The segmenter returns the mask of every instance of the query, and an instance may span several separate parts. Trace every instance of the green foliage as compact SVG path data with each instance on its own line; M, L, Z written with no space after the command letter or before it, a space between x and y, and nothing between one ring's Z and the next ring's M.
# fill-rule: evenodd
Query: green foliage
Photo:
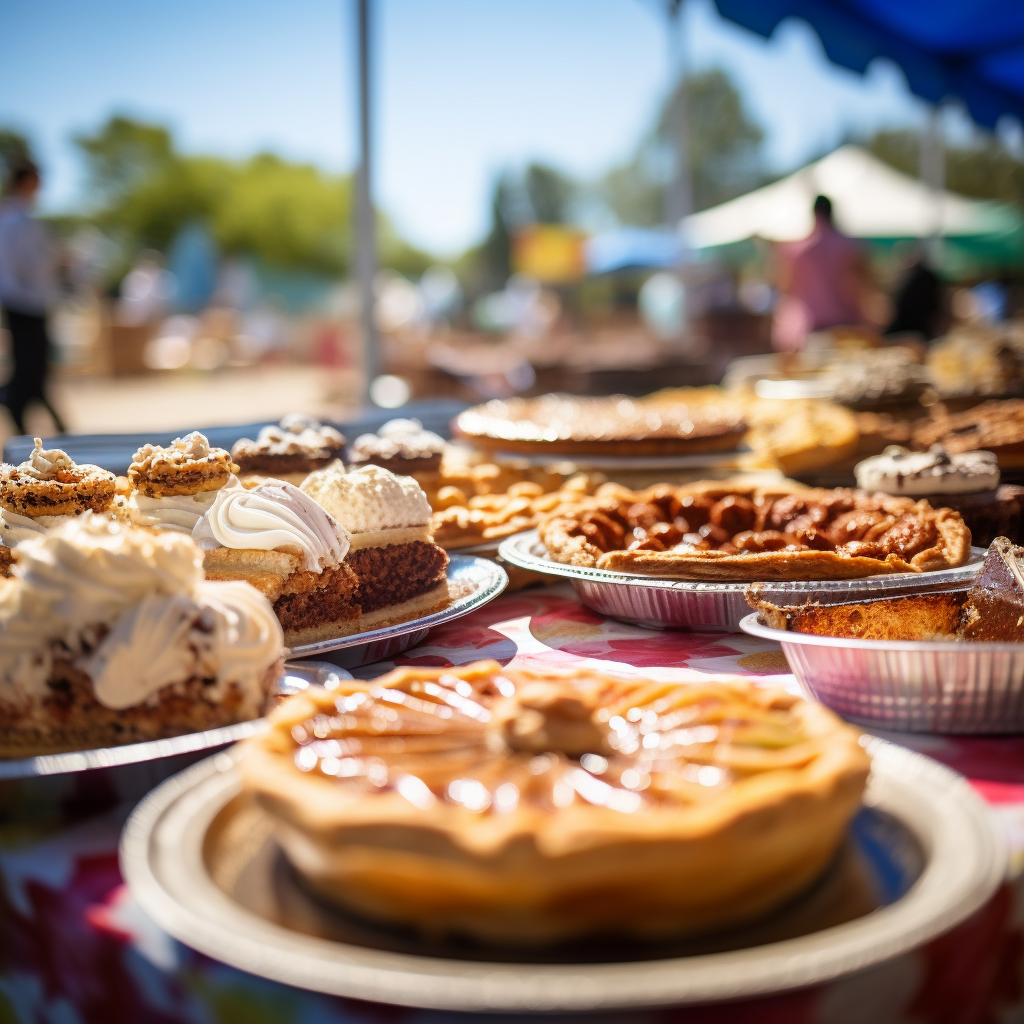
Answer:
M351 190L348 178L325 175L313 166L291 164L271 155L260 155L241 165L229 165L226 186L210 212L210 228L223 251L234 253L254 253L271 266L299 268L338 274L347 269L349 256L349 227L351 220Z
M26 159L31 159L31 148L27 138L21 133L12 129L0 127L0 184L6 181L11 168L17 163Z
M945 156L946 187L951 191L981 199L998 200L1012 204L1024 213L1024 160L1014 155L993 136L986 134L974 145L962 146L947 146ZM913 176L918 177L921 135L916 129L880 130L862 143L871 152L895 168Z
M763 183L764 171L761 159L762 129L751 119L734 84L723 70L712 69L689 76L679 83L663 107L652 130L646 136L631 159L605 176L600 186L603 196L623 224L656 225L664 222L664 191L673 168L674 139L678 124L685 117L693 210L701 210L743 194Z
M271 154L261 154L244 161L180 154L168 129L115 116L92 135L79 135L75 140L88 165L90 220L117 239L127 254L149 247L165 250L185 224L204 221L223 253L254 256L269 267L341 275L350 270L352 247L352 176L327 174L312 165L291 163ZM384 216L378 218L381 264L407 274L420 273L435 260L402 241Z

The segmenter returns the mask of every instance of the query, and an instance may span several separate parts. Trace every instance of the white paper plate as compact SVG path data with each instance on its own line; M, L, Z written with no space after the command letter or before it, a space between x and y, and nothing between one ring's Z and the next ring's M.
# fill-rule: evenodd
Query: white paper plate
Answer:
M230 872L249 903L245 907L214 881L207 860L207 838L211 825L238 805L240 780L231 753L220 753L163 784L142 802L126 824L121 843L121 868L130 890L145 912L177 939L206 954L252 974L312 990L378 1002L454 1011L565 1012L678 1005L744 997L812 985L867 968L921 945L965 919L989 899L1004 877L1007 857L1005 842L990 812L966 780L928 758L877 739L869 739L874 764L865 799L867 813L909 837L919 854L915 882L893 902L844 923L785 939L724 951L621 962L532 963L445 958L336 941L278 923L274 893L252 893L266 884L269 868L255 869L261 855L245 852L246 845L274 850L272 837L250 844L244 834L232 833L238 854Z

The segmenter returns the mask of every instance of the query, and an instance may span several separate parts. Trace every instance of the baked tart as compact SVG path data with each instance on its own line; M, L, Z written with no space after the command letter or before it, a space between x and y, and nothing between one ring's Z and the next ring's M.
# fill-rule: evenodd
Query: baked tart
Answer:
M562 563L651 576L710 581L805 580L852 579L884 574L934 571L964 565L970 556L971 535L959 514L949 509L933 509L927 502L844 489L768 488L724 482L680 487L661 485L639 492L608 484L575 509L551 516L539 526L539 535L552 559Z
M584 398L556 394L538 397L495 400L462 412L454 422L455 433L478 446L492 450L573 457L584 455L613 456L666 456L737 450L747 430L739 405L734 403L656 404L623 396Z
M654 938L723 928L768 913L812 884L832 860L861 799L870 764L856 732L820 705L734 677L682 684L610 677L591 671L569 675L510 668L488 660L453 669L399 669L370 683L343 680L332 690L313 688L286 701L271 715L269 731L243 743L241 765L245 788L274 820L280 845L302 879L327 901L364 918L429 934L455 934L503 945L543 945L588 935L625 934Z

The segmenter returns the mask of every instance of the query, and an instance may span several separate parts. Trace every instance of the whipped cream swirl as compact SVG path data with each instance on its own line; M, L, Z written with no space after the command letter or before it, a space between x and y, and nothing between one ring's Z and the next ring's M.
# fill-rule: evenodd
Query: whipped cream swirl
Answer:
M432 513L425 492L414 478L395 474L384 468L368 465L345 473L342 467L331 466L313 473L302 483L302 490L309 495L352 534L427 525Z
M236 478L219 491L213 505L193 530L193 539L205 550L222 547L240 550L279 550L299 554L307 571L319 572L325 567L338 565L349 551L350 533L312 499L293 485L284 481L270 479L251 489L246 489Z
M48 528L73 517L63 516L44 516L35 518L24 516L6 509L0 508L0 544L12 548L23 541L45 534Z
M218 492L214 490L182 495L169 495L158 497L151 497L138 492L133 493L128 502L128 510L132 520L140 524L160 529L167 529L191 535L195 527L212 506Z
M142 704L167 685L197 676L217 681L205 694L217 700L233 682L246 686L258 682L283 649L282 629L268 602L247 583L202 581L192 594L150 595L120 617L93 653L80 660L79 665L91 676L97 700L108 708L121 709Z
M28 459L17 467L21 473L39 480L50 480L60 472L74 469L76 465L73 459L63 451L59 449L47 450L43 448L41 439L37 437L34 440L34 448Z
M232 682L261 695L263 678L282 652L282 630L268 601L247 584L204 581L201 552L189 538L174 532L156 533L89 513L20 545L14 580L0 586L0 679L41 700L56 650L91 677L97 701L112 709L127 708L148 701L164 686L197 678L214 681L203 693L214 700Z

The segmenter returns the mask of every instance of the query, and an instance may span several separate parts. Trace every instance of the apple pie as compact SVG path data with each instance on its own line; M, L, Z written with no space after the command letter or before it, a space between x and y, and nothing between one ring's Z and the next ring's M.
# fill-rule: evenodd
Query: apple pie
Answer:
M342 681L333 689L311 689L286 701L270 716L270 730L242 744L243 784L276 823L279 842L299 875L323 898L358 916L431 934L457 934L503 945L543 945L587 935L627 934L653 938L717 929L764 915L813 884L833 858L861 799L870 764L857 732L820 705L731 676L683 684L611 677L590 670L572 675L510 668L489 660L451 669L399 669L372 682Z
M562 563L651 576L712 581L852 579L884 574L934 571L964 565L970 555L971 535L959 514L946 508L935 509L926 502L850 490L743 486L726 481L678 487L661 485L638 492L607 484L573 510L557 513L543 522L538 531L550 557Z

